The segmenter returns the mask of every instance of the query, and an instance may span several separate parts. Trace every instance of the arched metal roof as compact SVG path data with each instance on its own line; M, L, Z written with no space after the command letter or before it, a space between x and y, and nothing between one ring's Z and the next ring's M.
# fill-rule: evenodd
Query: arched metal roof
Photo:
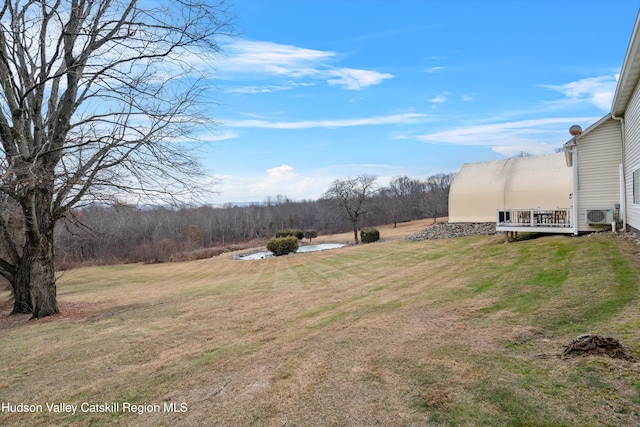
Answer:
M563 152L548 155L514 158L498 161L464 164L456 176L451 186L449 196L449 222L496 222L496 210L517 209L546 209L567 208L571 206L572 176L571 168L567 167Z

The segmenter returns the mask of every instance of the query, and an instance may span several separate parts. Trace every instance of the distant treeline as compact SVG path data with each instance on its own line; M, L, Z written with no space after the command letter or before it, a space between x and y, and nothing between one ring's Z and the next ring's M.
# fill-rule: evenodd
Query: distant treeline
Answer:
M67 268L84 263L108 264L122 262L158 262L176 259L176 254L200 253L204 256L210 256L216 253L212 248L227 247L254 240L266 240L274 236L276 231L287 228L306 230L316 230L320 235L350 231L351 224L331 199L295 201L283 196L278 196L249 206L230 206L219 207L205 206L176 208L160 207L140 208L123 204L107 206L94 204L75 211L56 228L56 261L59 268ZM453 178L452 174L438 174L424 181L402 177L393 179L387 187L382 188L368 202L367 214L361 219L360 227L366 227L447 215L449 187Z

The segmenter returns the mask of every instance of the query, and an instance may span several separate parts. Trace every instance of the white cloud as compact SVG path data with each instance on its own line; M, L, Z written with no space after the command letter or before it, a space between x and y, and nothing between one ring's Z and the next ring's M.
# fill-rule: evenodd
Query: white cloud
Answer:
M444 69L444 67L440 66L435 66L424 70L424 72L431 73L435 73L440 71Z
M315 121L274 122L263 120L253 120L227 121L226 125L232 127L257 128L286 129L332 128L374 125L386 125L414 123L425 116L424 114L412 113L405 113L386 116L375 116L366 118L356 119L323 120Z
M220 77L233 80L249 76L260 76L264 78L275 77L294 79L307 79L324 81L330 85L336 85L348 90L360 90L369 86L381 84L384 80L396 77L391 74L368 70L335 67L329 64L336 61L337 53L330 51L322 51L294 46L262 41L239 40L228 44L224 48L226 56L222 58L216 67ZM244 93L258 93L262 91L282 90L281 85L266 85L266 89L261 89L251 86L246 87ZM295 85L294 81L287 84Z
M463 95L461 99L461 101L466 102L473 101L473 97L470 95Z
M284 85L265 85L259 86L253 85L233 87L226 87L225 92L233 94L251 94L249 95L264 93L271 93L291 90L297 87L307 87L314 86L316 83L302 83L304 82L297 83L291 82Z
M565 95L568 100L574 102L587 102L605 111L609 111L610 109L617 83L617 75L609 75L607 76L591 77L560 85L543 85L545 88L559 92Z
M496 152L508 156L514 155L522 151L526 151L535 154L542 154L552 152L554 148L569 139L568 128L575 123L593 124L600 117L574 117L572 118L551 118L537 119L479 125L459 128L417 136L416 139L431 143L444 143L457 145L478 146L489 146Z
M280 166L268 169L267 172L267 176L275 180L288 179L294 177L296 175L293 171L293 167L288 165L284 164Z
M198 135L198 139L204 141L222 141L226 140L235 139L239 137L238 133L232 132L225 132L221 133L214 133L202 135Z
M222 58L219 69L225 71L233 71L241 73L263 73L299 76L316 73L313 68L316 64L326 62L335 56L335 52L326 52L293 46L261 41L239 40L225 46L226 58Z
M383 80L395 77L394 75L386 73L381 73L374 71L342 68L338 68L327 72L329 74L338 78L329 78L327 81L330 85L337 85L350 90L359 90L369 86L380 84Z
M448 92L444 92L440 94L439 94L430 100L431 103L441 104L447 101L447 98Z
M251 94L270 93L287 90L291 90L294 86L284 86L268 85L263 86L243 86L231 88L227 88L225 92L236 94Z
M327 181L310 175L302 176L296 172L292 166L284 164L279 166L268 169L262 174L247 176L237 176L228 174L222 175L214 175L213 179L220 183L215 187L219 194L215 198L214 203L222 201L227 202L262 202L268 197L280 195L285 195L294 199L312 199L320 197L329 185Z

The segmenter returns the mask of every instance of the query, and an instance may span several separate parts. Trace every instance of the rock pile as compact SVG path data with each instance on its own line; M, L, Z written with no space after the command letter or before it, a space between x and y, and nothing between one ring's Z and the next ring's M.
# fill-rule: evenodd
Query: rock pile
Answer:
M478 235L496 235L495 223L438 223L419 232L406 237L407 240L418 241L425 240L440 239Z

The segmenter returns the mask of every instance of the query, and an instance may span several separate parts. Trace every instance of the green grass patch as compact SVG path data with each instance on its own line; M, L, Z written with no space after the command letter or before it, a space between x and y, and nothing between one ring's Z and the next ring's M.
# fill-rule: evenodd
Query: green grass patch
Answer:
M535 325L550 327L554 330L563 329L578 331L610 317L621 310L638 295L638 271L630 266L625 256L612 241L592 237L576 239L557 238L541 238L524 242L509 243L488 253L478 254L478 266L471 270L475 279L470 282L466 291L459 291L459 296L469 298L479 294L492 299L492 303L480 310L487 314L508 311L517 314L536 313ZM509 245L519 246L516 251L510 250ZM587 239L596 241L586 243ZM560 303L565 309L559 308Z

